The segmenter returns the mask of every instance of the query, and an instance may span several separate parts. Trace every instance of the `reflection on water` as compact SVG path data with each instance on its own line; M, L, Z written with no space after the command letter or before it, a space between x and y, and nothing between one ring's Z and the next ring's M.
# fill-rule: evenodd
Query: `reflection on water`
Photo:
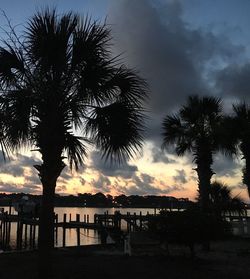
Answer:
M58 221L61 222L63 221L63 215L67 213L67 221L69 221L69 217L71 213L71 219L72 221L76 220L76 214L80 214L80 221L84 222L84 215L89 215L89 222L92 223L94 222L94 214L102 214L107 211L111 214L118 210L122 213L120 214L125 214L128 212L131 214L140 214L141 211L144 216L147 213L152 214L154 213L154 209L144 208L91 208L69 207L59 207L55 209L55 213L58 214ZM85 229L80 229L80 244L85 245L100 244L100 236L97 231L93 230ZM77 246L77 236L76 229L66 229L66 246ZM15 249L16 245L17 224L12 222L11 227L10 246ZM58 236L57 243L55 243L55 247L62 247L62 238L63 232L62 234L63 229L58 227ZM126 227L125 221L122 221L121 225L122 229ZM238 234L237 233L238 228L237 227L233 229L234 233ZM18 214L14 210L12 207L12 214ZM108 243L113 242L108 236ZM4 207L5 212L9 210L8 207ZM38 236L38 229L36 232L36 240ZM250 210L248 210L248 216L250 216Z
M131 214L139 214L141 211L144 216L147 213L152 214L154 213L154 209L142 208L92 208L70 207L55 207L55 213L58 214L58 221L61 222L63 221L63 215L67 213L67 221L69 221L69 217L71 213L71 219L72 221L76 220L76 214L80 214L80 221L84 222L84 215L89 215L89 222L92 223L94 222L94 214L102 214L107 211L111 214L118 210L122 213L120 214L125 214L128 212ZM84 229L80 229L80 244L85 245L100 244L100 237L97 231L93 230ZM76 229L66 229L66 246L77 246L77 236ZM14 248L16 247L16 242L17 224L12 222L11 227L10 246ZM55 247L62 247L62 228L58 228L58 236L57 243L55 243ZM14 210L12 207L12 214L18 214ZM108 236L108 243L113 242ZM5 212L9 210L8 207L4 207ZM38 231L36 231L36 240L38 236ZM125 227L125 223L122 223L122 228Z

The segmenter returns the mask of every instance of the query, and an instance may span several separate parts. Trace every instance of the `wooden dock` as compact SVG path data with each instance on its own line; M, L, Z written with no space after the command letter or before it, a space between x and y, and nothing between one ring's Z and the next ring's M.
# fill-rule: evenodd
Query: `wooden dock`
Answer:
M132 214L128 212L127 214L121 214L118 210L113 214L109 214L108 211L103 214L94 214L94 222L90 222L89 215L84 214L82 217L77 213L73 221L72 214L64 214L62 221L58 222L58 215L55 215L54 230L54 234L55 246L58 242L58 229L62 227L62 246L66 247L66 237L68 230L72 229L76 230L77 246L81 246L81 229L90 230L95 230L98 234L98 238L101 243L106 243L107 236L110 235L115 241L119 241L122 235L132 232L144 231L146 228L146 223L151 220L158 214L148 214L143 215L141 211L139 214ZM15 223L16 232L15 233L16 243L15 248L16 250L29 249L35 249L37 246L37 242L39 219L19 214L17 215L11 214L11 209L7 212L0 212L0 249L7 250L10 248L10 235L13 234L13 228L12 224ZM237 230L239 235L246 235L250 236L250 217L244 216L225 216L225 219L231 223L233 228Z

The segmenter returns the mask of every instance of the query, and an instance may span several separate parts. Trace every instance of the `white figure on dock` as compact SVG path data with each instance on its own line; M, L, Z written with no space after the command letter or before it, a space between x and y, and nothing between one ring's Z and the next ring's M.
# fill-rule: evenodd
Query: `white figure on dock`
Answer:
M131 246L131 237L130 233L126 235L124 241L124 252L125 254L130 256L132 255Z

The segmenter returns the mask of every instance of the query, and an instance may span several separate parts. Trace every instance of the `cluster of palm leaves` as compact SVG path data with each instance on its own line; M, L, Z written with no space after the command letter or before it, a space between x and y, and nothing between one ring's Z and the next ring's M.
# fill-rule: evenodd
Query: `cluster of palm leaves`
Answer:
M190 96L187 101L186 105L182 106L178 113L166 116L163 122L163 147L165 148L170 144L175 146L176 153L180 156L189 151L193 156L193 160L196 165L196 170L198 177L198 185L200 196L200 203L205 210L209 205L209 200L211 181L214 172L212 168L213 160L213 156L216 152L220 151L231 155L239 153L243 154L242 158L245 162L245 166L243 170L243 182L247 187L250 197L250 107L245 102L237 105L233 105L233 113L231 116L223 114L221 99L213 97L208 97Z
M84 164L84 159L87 154L86 145L93 143L106 159L122 161L132 157L142 146L144 123L144 104L147 88L145 81L138 76L137 72L122 65L119 57L111 57L111 37L109 28L104 24L100 24L88 18L84 19L73 13L58 15L55 10L46 9L38 12L29 20L24 33L18 36L12 28L7 40L0 48L0 116L1 122L0 143L5 153L27 146L40 153L42 158L42 165L35 165L43 187L43 194L39 230L39 251L46 251L53 246L53 204L56 182L65 165L64 158L68 158L70 167L77 169Z
M239 196L240 195L234 196L232 194L232 189L225 184L218 181L214 181L213 183L212 181L209 191L209 212L211 212L216 216L221 217L233 214L241 215L245 215L246 213L245 203L243 201ZM200 193L197 198L197 199L199 203L200 197L201 199Z

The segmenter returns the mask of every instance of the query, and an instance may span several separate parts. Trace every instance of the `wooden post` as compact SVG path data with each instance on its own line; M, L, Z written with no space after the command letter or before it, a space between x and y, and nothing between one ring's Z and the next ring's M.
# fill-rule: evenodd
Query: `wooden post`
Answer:
M86 223L86 214L84 214L84 223Z
M89 214L87 214L87 223L89 223Z
M66 222L67 216L65 213L63 216L63 247L65 247L66 241Z
M32 244L32 248L35 249L36 245L36 224L34 224L33 227Z
M18 213L17 227L16 234L16 249L19 250L20 244L19 246L20 239L20 235L19 231L20 229L20 214Z
M3 222L1 218L0 229L0 243L2 243L3 242L2 237L2 236Z
M19 249L22 250L22 245L23 231L23 221L21 218L19 228Z
M29 247L31 250L32 246L32 242L33 228L31 222L30 224L29 237Z
M80 246L80 228L78 223L78 226L76 230L77 234L77 246ZM76 220L79 224L80 220L80 214L76 214Z
M243 219L241 216L239 219L238 217L238 223L239 233L242 237L244 234L244 224Z
M72 220L71 217L71 213L70 212L69 218L69 222L73 221Z
M27 246L27 227L28 227L27 223L25 223L24 230L24 247L26 250Z
M136 231L136 225L137 217L135 212L134 214L133 227L133 231Z
M55 217L55 242L57 246L58 243L58 214L56 214Z
M7 238L7 242L9 245L10 241L11 229L11 221L8 222L8 227Z
M7 222L8 221L7 217L7 213L8 212L4 213L4 217L3 230L3 247L6 248L7 244Z
M139 219L140 225L140 230L142 230L142 212L140 210L140 221Z
M108 213L104 212L104 224L105 228L107 224L107 214Z
M130 224L129 226L130 218L130 214L131 213L127 212L127 232L130 232Z

